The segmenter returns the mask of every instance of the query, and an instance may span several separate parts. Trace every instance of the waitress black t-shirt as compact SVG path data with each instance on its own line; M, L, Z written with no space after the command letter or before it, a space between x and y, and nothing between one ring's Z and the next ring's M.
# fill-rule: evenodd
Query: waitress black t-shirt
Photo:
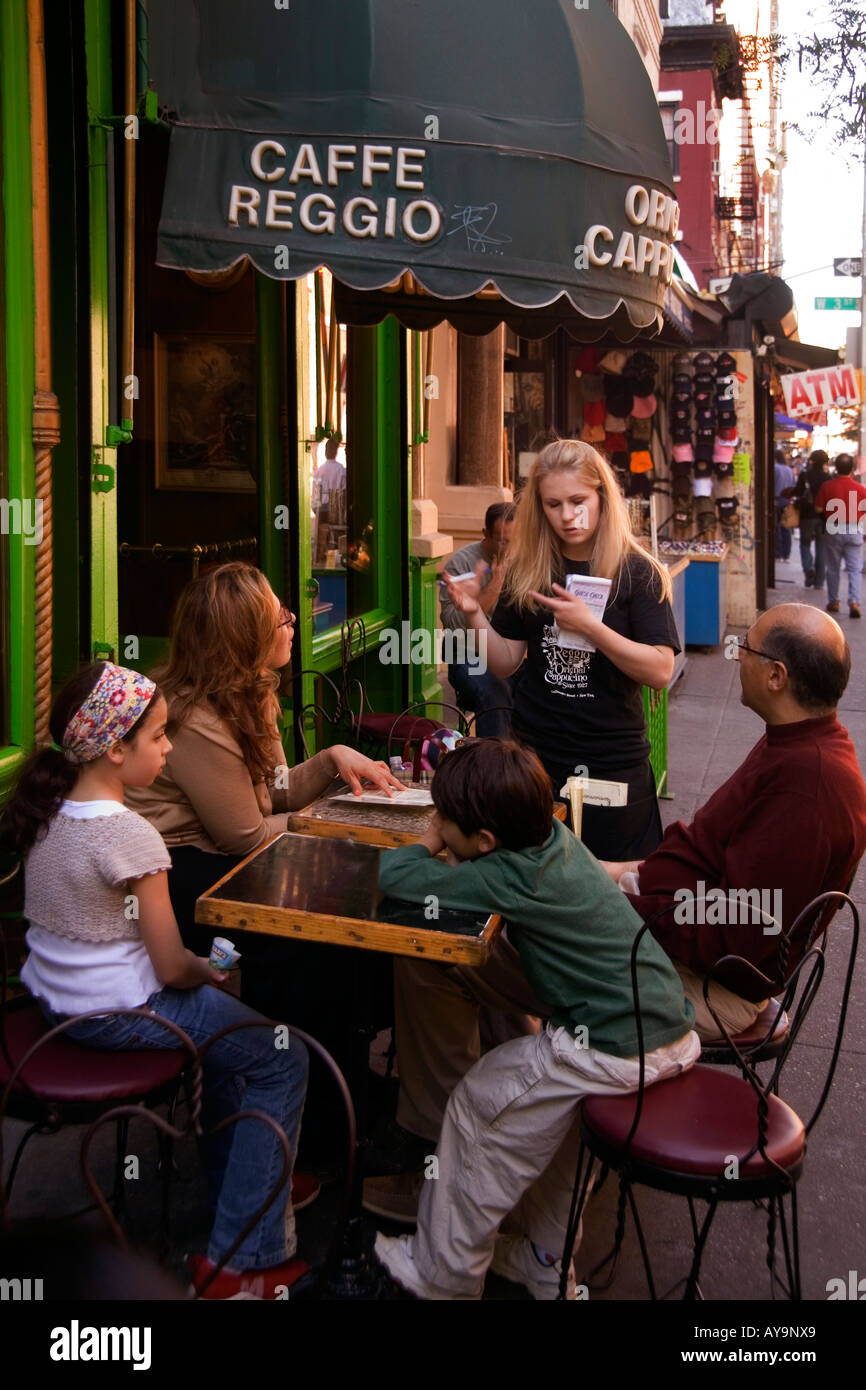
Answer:
M590 776L597 777L644 762L649 752L640 684L624 674L602 652L582 652L560 647L550 638L556 622L550 609L522 610L500 600L491 619L492 628L503 637L527 642L527 654L514 697L513 726L515 735L535 749L546 763L588 766ZM613 581L603 623L624 637L652 646L668 646L678 653L681 649L670 602L661 600L661 581L648 561L634 553L627 558L618 578ZM563 558L565 573L589 575L589 563Z

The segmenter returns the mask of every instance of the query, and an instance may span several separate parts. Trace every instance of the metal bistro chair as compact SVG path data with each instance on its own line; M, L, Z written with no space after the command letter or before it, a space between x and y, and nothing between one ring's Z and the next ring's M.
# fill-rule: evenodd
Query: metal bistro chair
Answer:
M832 1053L822 1090L810 1118L806 1122L776 1094L780 1075L815 998L823 975L828 927L826 921L788 978L782 1006L791 1013L791 1025L768 1082L764 1083L716 1015L709 1000L709 977L705 982L704 997L726 1043L737 1055L742 1077L699 1064L679 1076L645 1087L645 1053L637 973L637 953L643 936L673 905L654 915L637 934L630 957L639 1053L638 1091L620 1096L589 1096L581 1103L579 1114L581 1144L563 1253L561 1299L565 1297L565 1284L595 1158L619 1174L620 1187L614 1248L590 1273L590 1279L610 1262L607 1288L613 1279L625 1232L627 1204L632 1210L651 1299L657 1297L646 1243L633 1192L635 1183L687 1197L694 1241L692 1264L685 1280L684 1299L701 1297L698 1281L703 1253L718 1204L727 1201L767 1202L767 1262L773 1293L777 1285L789 1299L801 1299L796 1186L802 1171L807 1139L829 1095L842 1041L859 934L859 915L851 897L838 891L822 894L806 907L791 930L823 903L847 904L852 913L852 937ZM727 956L722 963L750 974L752 983L771 990L773 983L742 959ZM781 1230L787 1284L776 1271L776 1228ZM699 1198L708 1204L700 1225L694 1207ZM790 1199L790 1230L785 1208L785 1198Z
M72 1021L51 1029L35 1000L28 994L9 1000L10 969L4 923L0 917L0 1176L0 1225L8 1221L8 1203L25 1148L35 1134L56 1134L64 1125L88 1122L123 1101L149 1108L166 1102L171 1119L185 1071L195 1050L184 1034L166 1021L165 1026L178 1034L179 1047L160 1051L103 1052L83 1047L63 1035ZM17 1146L4 1184L2 1176L2 1123L7 1115L29 1124ZM168 1245L168 1201L173 1159L169 1138L160 1144L160 1161L163 1185L162 1240ZM128 1124L119 1123L116 1135L116 1159L112 1200L122 1212L125 1186L122 1174ZM20 882L21 862L15 858L0 878L0 887L7 896L13 883Z
M258 1109L244 1109L226 1117L204 1135L200 1124L203 1086L202 1064L209 1050L226 1036L243 1029L261 1027L273 1030L283 1027L321 1057L330 1072L341 1095L346 1115L346 1156L342 1200L324 1264L292 1287L292 1298L322 1296L327 1281L332 1278L342 1251L354 1176L356 1152L356 1118L348 1086L334 1059L313 1037L296 1027L266 1019L252 1019L230 1024L207 1039L194 1054L188 1122L186 1128L177 1128L152 1111L141 1112L137 1106L120 1106L97 1118L84 1136L81 1153L82 1170L95 1202L107 1221L112 1237L121 1248L127 1248L127 1241L93 1173L89 1158L90 1148L97 1132L104 1123L128 1121L133 1116L145 1117L157 1130L158 1134L177 1140L192 1131L199 1138L215 1134L244 1120L256 1119L277 1133L283 1152L282 1167L272 1187L253 1216L199 1287L196 1296L202 1297L258 1222L288 1185L292 1156L289 1142L282 1125Z
M779 937L776 979L771 985L774 994L748 1029L732 1037L732 1047L722 1038L705 1041L702 1045L701 1061L711 1065L740 1065L740 1058L745 1057L752 1064L775 1059L784 1051L791 1023L784 1002L791 975L788 965L798 947L798 940L802 938L804 951L809 949L824 925L828 925L838 906L832 902L821 907L821 898L816 898L803 909L789 929ZM724 971L718 962L716 980L738 994L742 983L736 963ZM850 893L856 870L846 886L845 893ZM761 909L762 916L775 920Z
M25 996L7 1007L4 996L0 1026L0 1169L2 1175L3 1142L2 1125L7 1116L30 1123L18 1144L5 1183L0 1176L0 1225L9 1224L8 1204L24 1150L34 1134L56 1134L64 1125L90 1123L109 1117L116 1119L116 1149L112 1201L119 1215L123 1212L125 1188L123 1170L130 1117L151 1114L154 1106L168 1104L169 1121L160 1130L159 1148L162 1185L161 1239L164 1250L169 1245L168 1218L170 1185L173 1168L173 1118L180 1085L196 1055L194 1045L182 1029L144 1009L114 1009L113 1014L144 1017L158 1021L179 1040L176 1049L114 1052L84 1047L63 1036L75 1022L104 1015L104 1008L75 1016L52 1028L48 1025L35 1001ZM90 1207L69 1216L82 1216Z

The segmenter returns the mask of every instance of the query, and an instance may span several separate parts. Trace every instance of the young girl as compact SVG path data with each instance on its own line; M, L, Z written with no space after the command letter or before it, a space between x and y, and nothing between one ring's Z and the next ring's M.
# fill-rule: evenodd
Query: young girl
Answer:
M99 1008L105 1014L70 1027L67 1035L82 1045L110 1050L175 1047L175 1037L155 1021L111 1015L112 1008L143 1007L183 1028L197 1046L230 1023L261 1017L218 988L224 979L182 944L168 894L169 855L157 830L123 804L127 788L148 786L162 769L171 746L166 734L166 703L153 681L105 661L89 666L70 681L55 702L50 723L54 746L32 754L0 821L0 838L25 857L25 909L29 954L21 975L50 1023ZM307 1055L299 1041L278 1050L271 1028L243 1028L216 1044L204 1057L204 1130L241 1108L262 1109L284 1128L294 1156L306 1088ZM260 1121L248 1120L226 1129L208 1145L205 1157L216 1210L207 1257L192 1258L193 1283L199 1287L269 1193L280 1172L283 1152L277 1136ZM291 1204L277 1199L249 1234L204 1297L232 1297L242 1293L273 1297L277 1286L291 1286L308 1267L294 1256L295 1242Z
M448 584L450 595L475 630L486 633L488 669L501 678L513 673L527 657L514 698L513 734L539 754L557 797L567 777L579 770L590 778L627 784L627 804L621 808L584 806L582 841L599 859L624 858L619 849L632 846L631 858L642 858L658 845L662 833L643 710L641 686L663 689L670 679L679 642L670 603L670 575L632 538L626 506L610 467L595 449L583 443L565 440L550 444L537 456L518 505L502 599L488 622L478 602L479 583ZM589 574L613 580L603 619L595 618L585 603L563 587L567 574ZM573 650L556 643L556 628L591 640L595 652Z

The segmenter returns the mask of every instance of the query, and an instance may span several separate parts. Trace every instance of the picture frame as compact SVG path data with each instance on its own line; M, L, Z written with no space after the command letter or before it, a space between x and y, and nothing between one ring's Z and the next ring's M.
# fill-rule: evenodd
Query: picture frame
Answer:
M254 333L154 333L154 412L155 486L161 490L254 492L258 484L256 342Z

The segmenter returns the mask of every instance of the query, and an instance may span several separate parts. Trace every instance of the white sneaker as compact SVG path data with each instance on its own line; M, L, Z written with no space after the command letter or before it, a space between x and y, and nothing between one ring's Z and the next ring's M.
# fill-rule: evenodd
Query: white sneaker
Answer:
M550 1264L536 1252L536 1248L528 1238L499 1235L496 1241L490 1268L497 1274L512 1282L522 1284L536 1300L554 1301L558 1298L561 1269L561 1259ZM569 1268L566 1299L577 1300L577 1288L573 1264Z
M448 1296L439 1293L426 1283L415 1265L412 1253L413 1236L404 1234L394 1237L387 1236L379 1232L376 1236L374 1247L375 1254L391 1276L401 1287L415 1295L418 1299L444 1301Z

